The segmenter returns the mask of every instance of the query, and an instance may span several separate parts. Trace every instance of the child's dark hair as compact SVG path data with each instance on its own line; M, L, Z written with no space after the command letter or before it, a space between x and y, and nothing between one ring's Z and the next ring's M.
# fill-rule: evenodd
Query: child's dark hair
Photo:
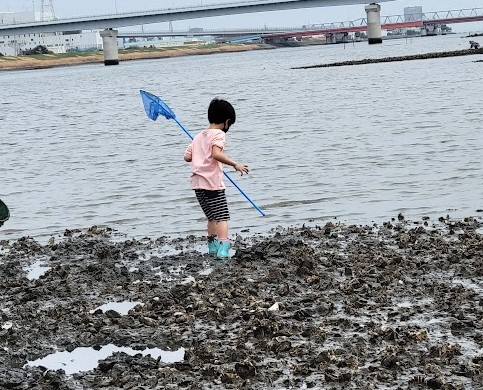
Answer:
M224 123L229 119L229 125L233 125L236 120L236 116L235 111L232 105L228 102L222 99L214 98L211 102L208 109L208 117L209 123L214 124L219 124Z

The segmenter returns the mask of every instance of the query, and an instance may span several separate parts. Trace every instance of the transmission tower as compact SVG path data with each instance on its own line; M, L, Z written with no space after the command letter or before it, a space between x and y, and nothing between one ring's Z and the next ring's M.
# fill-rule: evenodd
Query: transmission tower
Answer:
M41 0L41 21L47 21L54 20L56 19L55 14L53 3L53 0Z

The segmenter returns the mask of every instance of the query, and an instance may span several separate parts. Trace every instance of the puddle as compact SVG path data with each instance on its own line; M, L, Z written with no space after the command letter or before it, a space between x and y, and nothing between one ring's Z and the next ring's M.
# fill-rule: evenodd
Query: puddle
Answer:
M208 268L204 270L199 272L198 274L202 276L206 276L210 275L213 271L213 268Z
M467 289L472 290L481 297L483 297L483 285L478 284L478 283L468 279L455 278L452 281L453 284L457 284L462 286Z
M67 375L70 375L84 371L89 371L97 367L99 361L107 358L116 352L123 352L131 356L138 354L145 356L149 355L154 359L160 358L165 363L172 363L184 361L185 349L181 348L176 351L164 351L157 348L147 349L139 351L126 347L118 347L111 344L104 346L98 350L92 348L82 347L77 348L71 352L58 352L37 360L28 362L25 366L42 366L52 370L56 370L60 369L64 370Z
M104 304L90 311L91 314L98 310L105 312L109 310L112 310L117 312L122 315L128 315L129 311L138 305L145 305L141 302L131 302L125 301L127 302L112 302Z
M2 326L1 328L4 330L7 330L12 328L13 327L13 323L11 322L5 322Z
M442 329L443 328L438 328L428 332L428 340L435 344L439 342L444 341L449 344L457 345L461 348L461 352L463 356L467 357L480 356L483 352L483 348L480 348L478 344L474 341L468 338L461 336L454 336L450 330Z
M405 300L403 301L402 301L396 304L397 307L400 308L409 308L413 307L413 305L409 300Z
M160 277L160 281L163 282L163 281L168 282L177 280L183 276L185 271L186 265L179 265L177 266L172 266L168 268L167 272L165 272L161 271L155 274L156 275ZM189 279L193 277L190 276L186 276L185 281L187 277L189 280L185 283L189 283L193 280Z
M180 283L183 284L187 284L196 282L195 278L191 276L188 276L188 277L181 281Z
M136 252L139 256L139 258L148 259L152 257L156 257L160 258L170 256L176 256L184 252L191 251L202 253L207 252L206 243L199 243L191 244L183 246L176 245L172 243L169 243L153 249L144 250L140 250Z
M30 266L23 269L26 273L27 271L27 278L30 280L36 280L38 279L51 269L51 267L48 267L44 265L44 260L38 260Z

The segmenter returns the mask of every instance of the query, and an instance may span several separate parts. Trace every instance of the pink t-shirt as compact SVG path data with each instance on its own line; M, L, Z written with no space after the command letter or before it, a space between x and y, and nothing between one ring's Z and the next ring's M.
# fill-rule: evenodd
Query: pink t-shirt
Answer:
M185 159L191 160L192 173L191 178L191 185L192 189L220 190L225 188L223 181L223 164L212 157L212 147L217 146L223 150L225 145L225 132L219 129L205 129L195 136L191 144L189 145L184 154Z

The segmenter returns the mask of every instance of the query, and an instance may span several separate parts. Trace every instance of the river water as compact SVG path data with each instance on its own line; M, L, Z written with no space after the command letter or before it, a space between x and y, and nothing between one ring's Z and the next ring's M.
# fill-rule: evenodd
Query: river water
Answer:
M478 215L477 210L483 208L483 169L481 159L483 140L481 77L483 64L474 56L344 67L298 70L294 67L349 60L469 48L468 39L452 36L391 40L371 47L366 43L281 49L125 62L116 67L93 65L0 73L0 173L0 198L10 207L11 219L1 228L0 237L15 238L27 235L40 239L61 233L67 228L109 226L130 237L204 234L205 222L189 185L189 166L182 157L189 140L175 122L160 118L154 123L143 112L139 90L144 89L164 99L187 129L195 134L207 124L206 109L211 99L216 96L231 100L237 111L237 121L228 134L227 154L238 162L248 164L252 170L248 176L231 175L238 184L268 215L262 218L246 199L226 180L231 216L231 235L264 232L279 225L322 224L335 218L346 223L383 223L401 212L409 218Z

